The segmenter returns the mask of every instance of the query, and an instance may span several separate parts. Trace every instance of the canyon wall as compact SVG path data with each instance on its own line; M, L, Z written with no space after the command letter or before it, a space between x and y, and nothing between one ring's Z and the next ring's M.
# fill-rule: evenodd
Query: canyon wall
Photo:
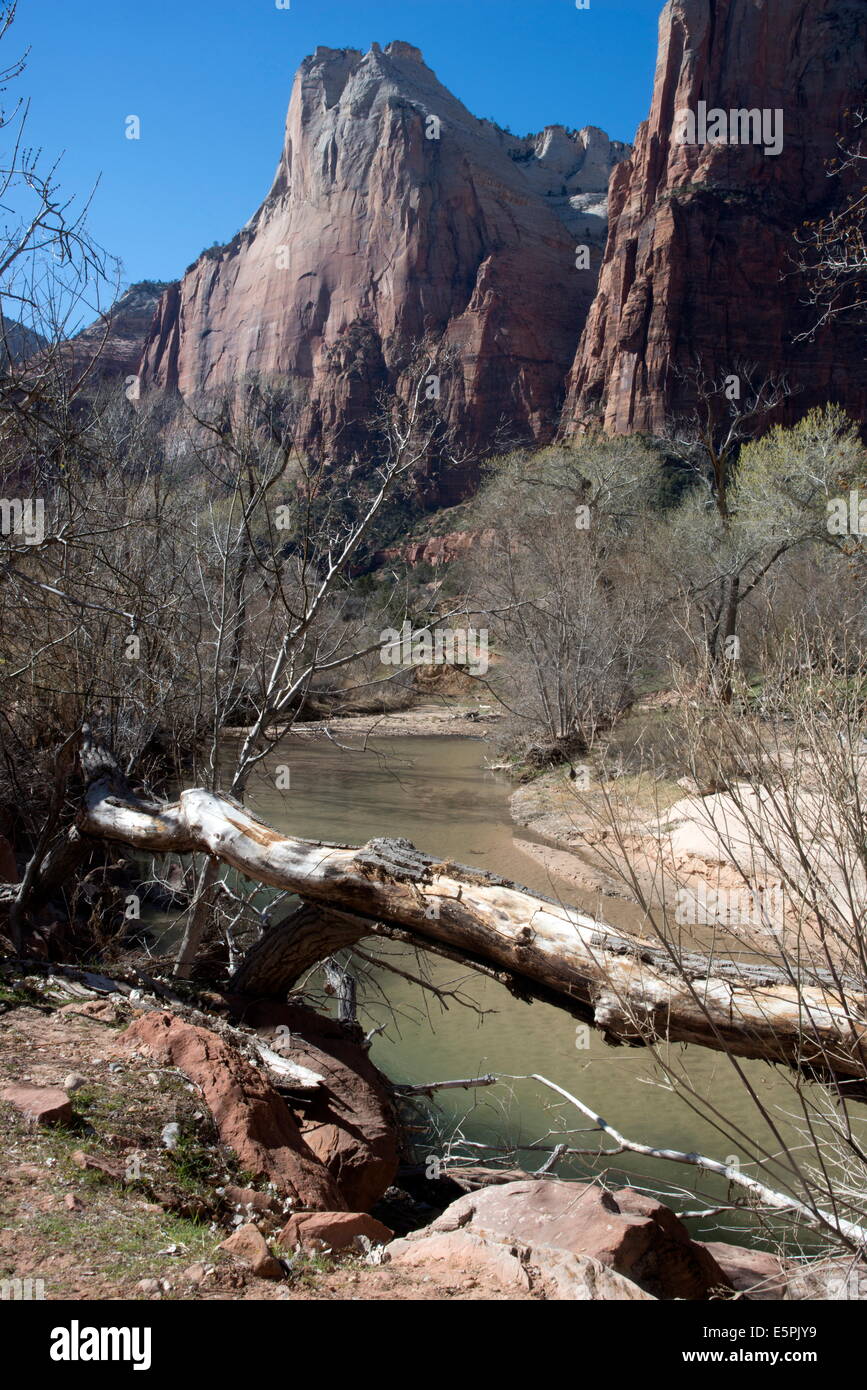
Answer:
M786 373L797 390L784 413L795 419L811 404L835 398L863 420L867 411L864 328L841 320L802 340L817 318L794 271L795 235L806 221L826 215L841 197L839 179L828 177L827 162L837 154L837 134L867 85L867 4L862 0L670 0L661 15L659 50L650 118L639 129L632 157L614 170L609 195L609 236L597 292L571 374L563 424L564 434L598 422L610 431L663 433L672 414L693 404L682 373L699 359L708 375L733 374L744 361L755 363L760 373ZM710 108L782 111L783 143L779 154L767 154L763 145L726 143L680 144L674 138L676 113L699 110L700 101Z

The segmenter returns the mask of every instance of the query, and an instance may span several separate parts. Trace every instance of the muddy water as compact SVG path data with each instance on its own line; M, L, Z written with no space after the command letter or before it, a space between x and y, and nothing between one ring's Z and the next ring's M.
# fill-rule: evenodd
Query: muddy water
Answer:
M414 1083L475 1076L492 1071L518 1078L538 1072L577 1095L623 1133L646 1144L702 1152L727 1162L736 1157L751 1174L754 1149L743 1138L731 1137L731 1122L772 1154L780 1148L726 1057L698 1048L677 1047L672 1054L697 1093L730 1120L728 1136L692 1111L683 1098L665 1085L645 1050L610 1047L553 1006L519 1003L501 986L449 962L426 957L431 979L440 986L460 984L476 1010L451 1002L446 1012L411 983L383 969L373 972L392 1009L388 1011L368 986L361 1017L366 1027L385 1026L371 1047L375 1062L396 1081ZM426 851L491 870L589 911L601 911L620 926L640 926L635 910L625 904L586 899L557 881L516 845L508 809L509 779L485 769L486 745L474 739L417 737L379 740L364 751L347 752L327 743L295 739L279 756L291 769L291 791L276 791L273 777L265 774L250 789L250 805L278 828L300 836L349 843L385 835L404 836ZM497 1146L563 1142L597 1151L599 1135L579 1132L588 1122L534 1081L514 1080L490 1089L439 1092L437 1099L440 1138L423 1143L432 1154L443 1154L448 1139L457 1133L478 1144ZM578 1157L561 1163L557 1172L574 1177L607 1171L613 1182L628 1180L659 1189L661 1178L684 1189L689 1207L712 1205L725 1196L726 1183L665 1162L619 1155L606 1163ZM790 1112L794 1099L786 1081L761 1064L748 1064L743 1069L761 1100ZM722 1217L697 1223L705 1239L724 1232L732 1239L747 1238L746 1221ZM417 974L416 958L396 947L368 943L369 952ZM546 1154L519 1151L516 1161L528 1169L539 1167ZM479 1162L491 1162L493 1152L479 1148Z

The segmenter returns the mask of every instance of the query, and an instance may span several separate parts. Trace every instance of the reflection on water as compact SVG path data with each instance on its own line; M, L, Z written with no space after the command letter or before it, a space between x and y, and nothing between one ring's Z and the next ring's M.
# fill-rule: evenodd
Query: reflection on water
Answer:
M497 983L441 959L429 957L430 978L442 988L462 981L481 1013L449 1001L446 1010L401 977L381 969L376 977L396 1015L372 1044L373 1060L396 1081L414 1083L473 1076L492 1071L518 1077L538 1072L577 1095L628 1137L648 1144L702 1152L721 1160L749 1160L748 1137L772 1154L780 1150L726 1057L701 1048L672 1047L671 1059L704 1103L704 1118L692 1112L681 1095L660 1085L661 1077L644 1049L610 1048L595 1031L588 1037L565 1012L540 1003L522 1004ZM282 747L278 761L291 767L291 789L279 792L267 771L250 790L250 806L281 830L307 838L357 844L375 836L404 836L425 851L482 867L593 912L600 907L550 878L545 869L515 846L508 806L509 781L484 769L485 745L476 739L442 738L381 739L365 751L345 751L330 743L297 738ZM444 1135L459 1129L466 1139L488 1145L568 1142L576 1147L598 1149L598 1134L562 1132L586 1130L587 1121L535 1082L517 1080L496 1088L438 1093ZM690 1194L689 1207L701 1208L725 1197L726 1184L683 1166L624 1155L613 1158L607 1170L615 1184L625 1171L639 1185L664 1178ZM784 1076L761 1064L741 1064L762 1101L794 1111L794 1097ZM724 1218L697 1223L705 1239L723 1235L737 1240L747 1218ZM366 948L416 972L413 956L378 944ZM373 999L363 1020L366 1027L382 1024L390 1015ZM742 1138L719 1132L712 1109L737 1122ZM586 1175L588 1160L575 1158L557 1168L560 1175ZM542 1165L546 1154L523 1153L518 1159L528 1170ZM492 1153L479 1149L479 1162L491 1161ZM764 1178L775 1185L773 1169Z

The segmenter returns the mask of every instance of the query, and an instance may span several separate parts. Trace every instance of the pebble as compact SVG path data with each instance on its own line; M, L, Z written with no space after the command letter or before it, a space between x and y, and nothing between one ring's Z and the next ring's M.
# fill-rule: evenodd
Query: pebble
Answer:
M174 1121L164 1126L161 1133L161 1139L164 1147L170 1150L174 1150L177 1146L180 1138L180 1125Z

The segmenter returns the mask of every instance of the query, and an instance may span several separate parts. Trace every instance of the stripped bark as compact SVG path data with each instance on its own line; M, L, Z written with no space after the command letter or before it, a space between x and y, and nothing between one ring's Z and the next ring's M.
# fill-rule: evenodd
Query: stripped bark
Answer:
M554 1002L602 1030L609 1041L639 1045L658 1039L698 1044L744 1057L786 1064L808 1075L834 1076L854 1094L867 1089L867 1003L863 982L847 980L844 994L830 976L812 970L797 978L781 969L695 955L673 957L665 947L624 935L602 922L490 874L425 855L403 839L375 839L359 849L283 836L231 799L198 789L185 791L173 805L146 804L137 799L103 765L90 785L78 823L80 833L123 843L153 853L206 853L258 882L295 893L310 905L278 930L272 949L287 963L282 978L287 986L313 965L366 934L375 934L377 923L397 924L416 945L430 945L503 972L516 992ZM255 971L245 979L243 966L234 987L255 985Z

